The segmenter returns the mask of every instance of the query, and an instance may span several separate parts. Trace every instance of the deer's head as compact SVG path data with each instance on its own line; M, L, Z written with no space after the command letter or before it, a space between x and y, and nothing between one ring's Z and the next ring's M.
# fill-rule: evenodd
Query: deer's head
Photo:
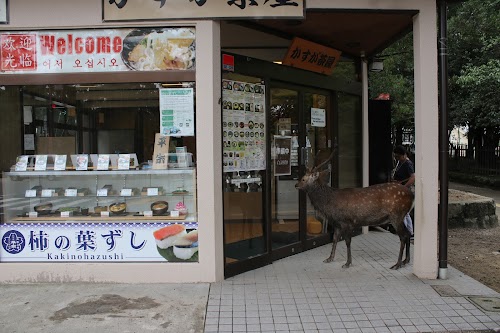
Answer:
M326 169L321 171L321 168L329 162L333 157L336 149L334 149L330 156L320 164L310 169L307 169L305 174L299 181L295 186L298 189L302 190L306 190L312 188L321 184L326 184L330 170Z

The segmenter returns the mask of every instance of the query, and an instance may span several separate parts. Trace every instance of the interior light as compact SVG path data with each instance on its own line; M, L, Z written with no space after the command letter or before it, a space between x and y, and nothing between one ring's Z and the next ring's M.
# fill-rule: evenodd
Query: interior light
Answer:
M163 83L162 86L165 87L179 86L183 86L183 83Z

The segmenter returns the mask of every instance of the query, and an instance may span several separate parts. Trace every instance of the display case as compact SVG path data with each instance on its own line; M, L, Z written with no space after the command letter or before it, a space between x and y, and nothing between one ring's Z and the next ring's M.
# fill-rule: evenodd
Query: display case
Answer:
M183 169L150 170L70 171L16 171L3 173L3 223L21 223L44 222L50 223L80 221L102 222L168 220L191 222L197 221L196 187L196 168L187 168Z

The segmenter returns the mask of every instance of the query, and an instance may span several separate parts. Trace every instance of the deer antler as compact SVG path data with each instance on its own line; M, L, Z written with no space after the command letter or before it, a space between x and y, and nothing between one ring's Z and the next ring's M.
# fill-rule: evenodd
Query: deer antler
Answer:
M336 145L332 151L332 152L328 158L318 165L312 168L311 171L312 172L314 172L318 170L330 161L333 157L336 151L337 147ZM319 154L319 151L317 155L316 158Z

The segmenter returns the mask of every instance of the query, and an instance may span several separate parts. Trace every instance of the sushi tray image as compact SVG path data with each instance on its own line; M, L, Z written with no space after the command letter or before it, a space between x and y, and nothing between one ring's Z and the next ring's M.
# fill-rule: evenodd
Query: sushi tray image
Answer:
M188 230L184 225L178 224L174 224L159 229L153 232L153 234L157 247L157 249L160 255L170 262L198 262L198 230L194 229Z

